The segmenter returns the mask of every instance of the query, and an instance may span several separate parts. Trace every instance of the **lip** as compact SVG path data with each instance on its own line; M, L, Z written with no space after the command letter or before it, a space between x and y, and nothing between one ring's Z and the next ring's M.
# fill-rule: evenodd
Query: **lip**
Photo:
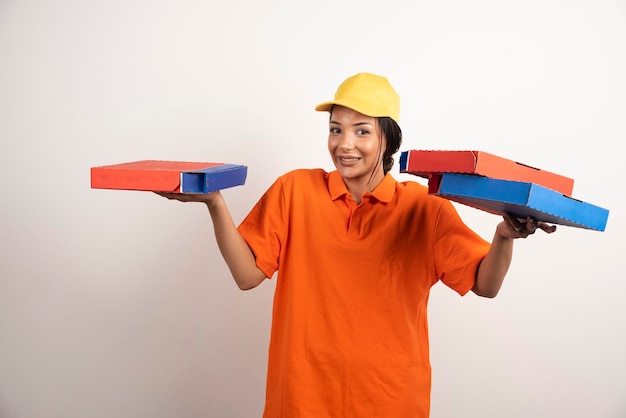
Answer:
M345 166L352 166L358 163L361 159L360 157L349 155L338 155L336 158L337 162Z
M351 162L360 160L361 158L357 156L349 155L338 155L336 158L341 161L347 162Z

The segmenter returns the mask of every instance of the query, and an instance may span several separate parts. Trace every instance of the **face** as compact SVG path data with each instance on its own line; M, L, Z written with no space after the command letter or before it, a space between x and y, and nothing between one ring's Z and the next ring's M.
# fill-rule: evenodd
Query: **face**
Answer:
M361 194L367 190L372 190L384 177L382 162L382 156L384 152L385 142L381 135L376 118L366 116L351 109L340 106L335 106L332 111L329 126L328 148L335 166L343 178L349 189L358 189L350 191L354 194L355 190Z

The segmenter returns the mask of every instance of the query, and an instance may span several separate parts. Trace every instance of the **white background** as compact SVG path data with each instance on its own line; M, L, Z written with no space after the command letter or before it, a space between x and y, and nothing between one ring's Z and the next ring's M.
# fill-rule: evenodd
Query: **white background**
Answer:
M540 233L515 244L514 262L500 295L494 300L459 296L439 283L432 289L430 311L433 374L432 417L541 417L620 418L626 417L626 320L624 250L626 198L622 182L626 131L626 6L624 0L438 1L217 1L79 0L36 1L0 0L0 289L0 418L82 418L259 417L263 406L266 359L274 281L267 281L249 293L237 290L217 250L208 213L201 205L170 202L151 193L90 189L90 167L144 159L215 161L248 165L247 185L223 192L238 223L277 176L298 167L333 168L326 149L327 115L313 111L315 104L330 99L341 80L365 70L387 76L401 95L404 143L401 149L473 149L485 151L575 178L574 197L611 210L605 233L563 226L552 236ZM499 217L458 205L463 220L489 240ZM391 171L398 180L422 180L399 174L397 163Z

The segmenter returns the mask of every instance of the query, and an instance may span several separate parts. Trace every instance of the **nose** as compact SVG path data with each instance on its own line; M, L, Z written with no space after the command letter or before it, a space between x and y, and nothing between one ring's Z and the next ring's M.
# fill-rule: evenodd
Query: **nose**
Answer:
M348 133L343 135L341 139L340 146L343 150L349 150L354 148L354 142L352 137L353 136Z

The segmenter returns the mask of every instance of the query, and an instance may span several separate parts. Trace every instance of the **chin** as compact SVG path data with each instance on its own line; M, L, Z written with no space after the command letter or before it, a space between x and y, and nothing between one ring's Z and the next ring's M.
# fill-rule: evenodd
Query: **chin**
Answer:
M356 180L365 178L365 175L361 173L356 173L348 171L338 170L342 178L349 180Z

